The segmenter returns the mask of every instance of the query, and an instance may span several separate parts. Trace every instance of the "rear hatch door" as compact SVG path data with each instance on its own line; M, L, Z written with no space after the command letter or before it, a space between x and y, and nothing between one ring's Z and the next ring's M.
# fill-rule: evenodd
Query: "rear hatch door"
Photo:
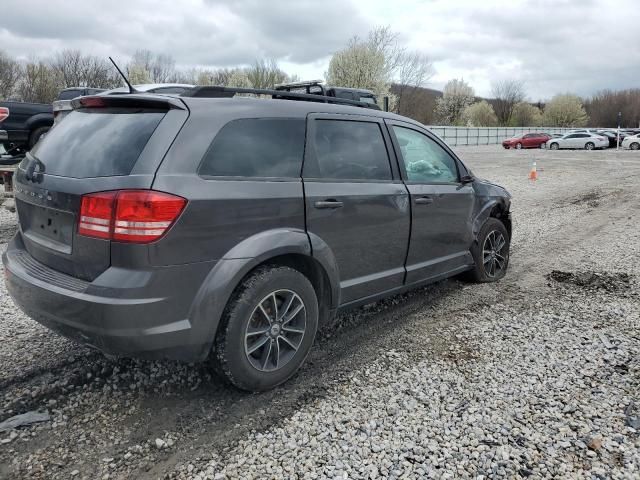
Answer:
M16 172L15 193L20 233L25 248L34 259L56 270L90 282L111 265L111 244L109 240L78 235L78 219L82 194L123 189L149 189L158 166L188 115L186 108L180 100L154 96L132 95L105 98L85 97L77 101L77 109L73 111L28 153Z

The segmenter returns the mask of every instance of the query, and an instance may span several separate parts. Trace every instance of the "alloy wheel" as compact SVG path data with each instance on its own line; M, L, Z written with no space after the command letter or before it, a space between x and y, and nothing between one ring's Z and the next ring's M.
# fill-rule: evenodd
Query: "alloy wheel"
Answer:
M483 247L483 263L485 271L488 277L494 278L500 274L507 267L507 251L506 253L507 243L505 237L500 231L493 230L486 236Z
M262 299L252 313L245 332L245 354L251 365L259 371L266 372L278 370L288 363L295 355L302 343L306 328L306 307L300 296L291 290L282 289L273 292Z

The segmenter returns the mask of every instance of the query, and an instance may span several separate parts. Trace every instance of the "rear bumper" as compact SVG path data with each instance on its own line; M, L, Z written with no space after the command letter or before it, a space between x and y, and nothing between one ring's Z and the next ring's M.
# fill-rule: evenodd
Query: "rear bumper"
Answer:
M92 282L87 282L56 271L38 262L27 253L18 234L9 245L3 256L6 286L15 303L29 316L43 325L71 339L94 347L108 354L154 359L165 358L187 361L201 361L208 355L212 339L202 333L202 326L194 326L188 317L193 297L211 267L210 263L194 264L134 271L111 267Z

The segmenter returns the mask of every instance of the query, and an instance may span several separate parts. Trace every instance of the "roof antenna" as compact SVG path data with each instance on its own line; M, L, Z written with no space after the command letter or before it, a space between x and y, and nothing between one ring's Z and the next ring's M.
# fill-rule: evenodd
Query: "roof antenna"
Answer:
M112 58L113 57L108 57L111 62L114 66L122 78L123 78L129 89L129 93L131 94L136 93L141 93L135 89L121 70L116 63Z

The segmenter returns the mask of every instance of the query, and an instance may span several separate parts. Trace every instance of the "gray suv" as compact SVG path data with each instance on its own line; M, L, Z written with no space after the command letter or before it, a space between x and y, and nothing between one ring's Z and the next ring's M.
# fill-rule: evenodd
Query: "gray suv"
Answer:
M3 255L8 290L20 308L37 321L63 335L113 355L200 361L210 358L217 370L238 388L255 391L269 389L291 377L308 355L318 327L338 312L435 281L463 273L477 281L488 282L503 278L508 265L511 228L509 195L503 188L476 177L439 138L415 121L355 102L293 94L285 100L278 91L269 99L234 97L201 87L181 97L139 94L87 97L75 100L75 109L28 154L15 173L15 196L20 228Z

